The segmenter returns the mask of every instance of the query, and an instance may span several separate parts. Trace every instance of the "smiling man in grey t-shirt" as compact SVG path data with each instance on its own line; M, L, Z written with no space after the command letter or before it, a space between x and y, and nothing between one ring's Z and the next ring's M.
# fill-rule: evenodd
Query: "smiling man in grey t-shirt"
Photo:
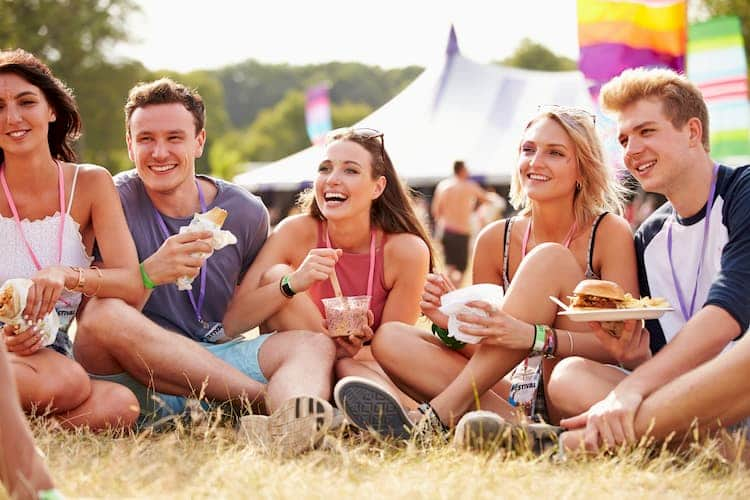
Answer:
M250 401L271 413L268 431L297 451L309 447L330 424L332 411L328 402L335 349L329 337L308 331L285 332L251 338L227 338L221 322L233 292L262 246L268 234L268 213L258 198L229 183L208 177L195 175L195 159L201 155L205 142L205 111L200 95L166 78L132 88L125 109L129 156L137 168L116 176L116 184L138 252L144 289L141 311L115 299L96 299L87 305L79 321L74 355L93 376L122 383L135 391L144 412L155 418L184 411L186 398L202 394L211 401ZM179 234L179 228L188 225L195 212L204 212L218 206L229 212L223 228L237 236L237 243L212 253L208 231ZM182 276L193 277L192 290L178 291L175 281ZM299 436L286 435L294 429ZM281 425L294 420L294 425Z

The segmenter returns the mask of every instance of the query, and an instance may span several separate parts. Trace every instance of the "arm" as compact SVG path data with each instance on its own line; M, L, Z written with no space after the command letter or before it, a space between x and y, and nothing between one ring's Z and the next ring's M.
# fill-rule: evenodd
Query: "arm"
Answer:
M431 214L434 221L437 222L442 216L442 208L441 204L442 200L443 182L439 182L434 191L431 203Z
M481 230L478 236L473 251L472 280L472 284L485 283L497 284L503 287L502 268L502 263L505 257L503 241L507 220L501 220L490 224Z
M386 284L393 283L390 289L382 315L381 324L391 321L398 321L414 325L420 313L420 301L429 267L429 249L423 240L415 235L403 233L390 235L384 249L384 270Z

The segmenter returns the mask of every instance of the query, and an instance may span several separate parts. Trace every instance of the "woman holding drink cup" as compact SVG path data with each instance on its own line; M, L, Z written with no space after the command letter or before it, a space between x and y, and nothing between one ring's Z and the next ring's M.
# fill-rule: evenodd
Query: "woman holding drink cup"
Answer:
M384 146L383 133L372 129L346 128L329 133L313 188L301 196L302 214L286 218L278 225L263 247L244 279L224 319L226 332L241 332L261 323L261 332L282 331L297 329L325 332L334 337L338 350L336 376L359 375L387 384L395 390L371 356L369 347L364 345L383 322L396 321L414 324L420 313L419 302L426 274L432 267L432 248L427 232L416 215L408 191L398 177ZM337 309L327 308L322 303L338 296L347 298ZM368 313L360 307L368 301L369 296Z
M138 403L131 391L117 384L90 380L83 368L73 360L67 329L75 316L83 296L119 297L136 304L143 292L138 270L136 254L110 174L101 167L76 164L72 144L80 132L80 117L72 93L34 56L21 50L0 52L0 221L3 237L0 247L4 260L0 273L2 288L3 336L22 406L27 412L34 409L56 418L64 427L87 426L93 429L130 426L138 415ZM102 257L101 269L90 264L95 239Z
M466 344L447 334L448 317L438 310L442 296L454 288L442 275L429 275L423 295L422 310L433 322L433 335L410 325L391 323L383 325L373 344L374 357L403 391L419 401L429 401L419 407L422 414L404 412L382 389L355 381L341 381L336 389L337 397L347 393L347 385L356 386L344 410L352 420L386 434L405 437L423 414L440 427L451 426L466 412L477 405L513 422L518 419L518 409L510 405L527 395L527 412L534 399L528 400L529 383L543 385L523 360L531 354L543 354L542 370L544 384L558 358L574 355L615 362L593 334L578 331L587 326L556 315L557 307L547 298L552 295L566 302L577 282L589 276L618 282L627 291L638 294L634 245L628 222L617 214L621 211L620 189L612 172L605 165L601 146L595 131L594 116L582 110L546 105L528 123L519 146L517 165L512 178L511 201L521 214L489 225L480 233L474 249L473 282L500 285L506 292L498 308L482 300L467 303L482 314L458 313L457 319L466 323L459 332L480 338L478 344ZM385 424L373 414L363 398L382 401L374 412L397 416ZM512 394L510 376L515 366L516 385ZM556 421L554 408L543 418Z

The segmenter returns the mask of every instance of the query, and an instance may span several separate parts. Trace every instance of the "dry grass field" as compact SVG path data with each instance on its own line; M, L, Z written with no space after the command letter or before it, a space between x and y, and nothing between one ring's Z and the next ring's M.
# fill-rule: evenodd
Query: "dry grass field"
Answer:
M255 445L240 441L229 425L208 421L160 433L144 433L116 438L84 432L69 433L50 428L43 422L34 422L35 435L62 492L69 498L361 498L545 498L746 498L750 489L750 475L745 467L720 460L711 445L699 447L688 458L653 449L647 458L643 449L608 457L564 460L561 464L547 457L517 456L459 451L448 445L438 445L425 450L412 444L397 445L366 437L328 436L323 449L286 459Z

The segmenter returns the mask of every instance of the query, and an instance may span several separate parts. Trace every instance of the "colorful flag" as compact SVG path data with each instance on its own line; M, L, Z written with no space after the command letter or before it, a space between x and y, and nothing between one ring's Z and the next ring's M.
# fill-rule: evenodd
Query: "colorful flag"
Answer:
M329 91L328 84L320 84L307 89L306 96L305 115L307 132L311 142L315 145L322 144L325 139L326 134L330 131L332 127Z
M602 85L626 69L636 67L666 67L684 73L687 32L686 1L679 0L578 0L577 5L580 55L579 68L586 78L592 96L596 99Z
M750 155L750 104L748 100L748 90L747 67L740 21L737 17L718 17L705 22L692 24L689 29L688 58L688 78L701 88L709 113L711 154L714 159L728 163L746 161Z

